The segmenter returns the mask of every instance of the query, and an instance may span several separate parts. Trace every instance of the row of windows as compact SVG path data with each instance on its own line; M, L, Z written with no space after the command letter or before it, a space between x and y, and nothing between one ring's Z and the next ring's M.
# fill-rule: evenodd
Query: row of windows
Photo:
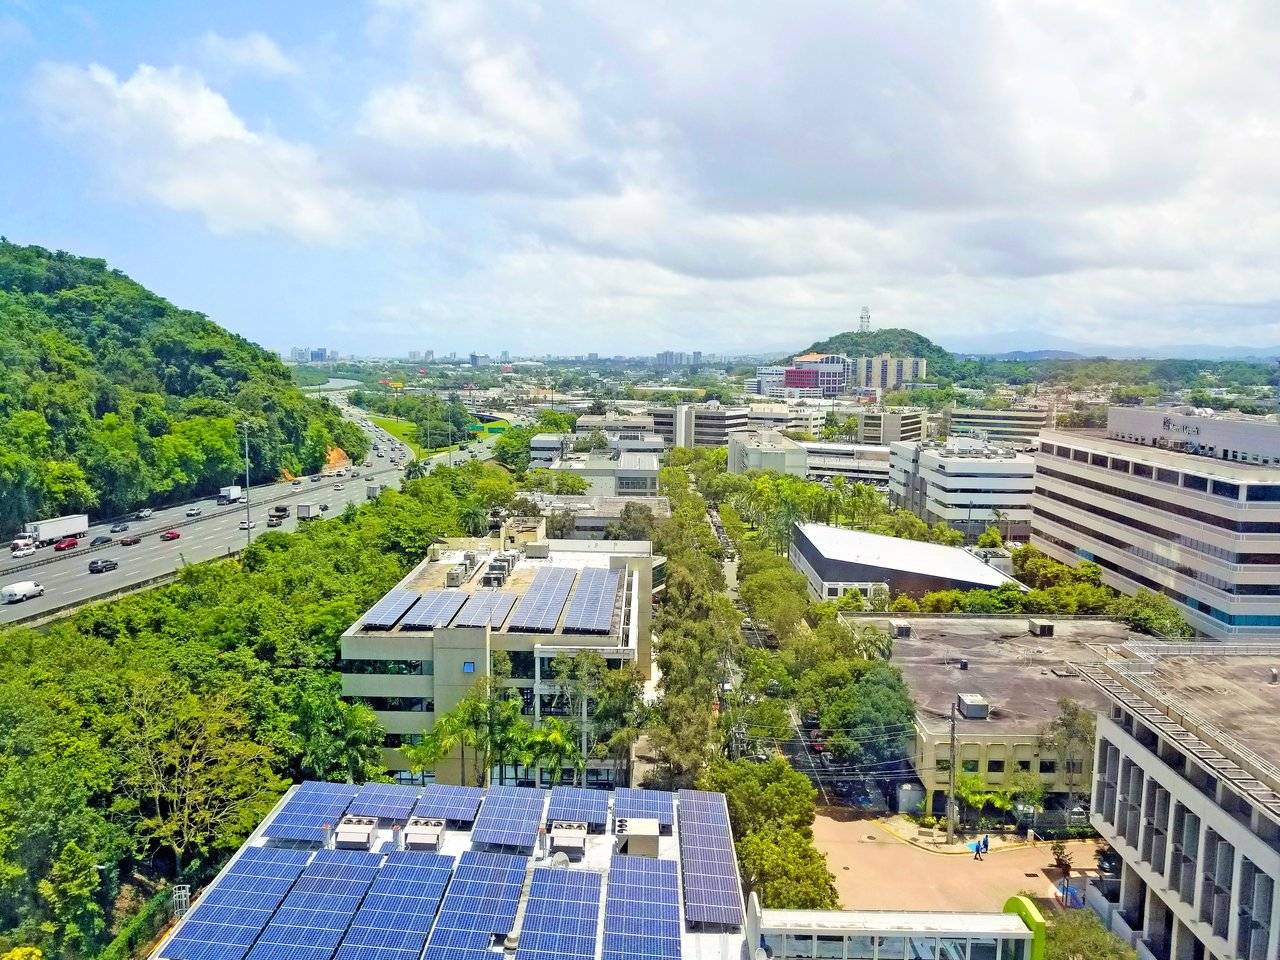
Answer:
M353 702L363 704L376 711L399 712L434 712L434 698L412 697L377 697L359 696L351 698Z
M1204 493L1211 493L1229 500L1240 501L1240 484L1232 481L1209 478L1195 473L1182 473L1172 468L1156 467L1144 463L1104 454L1045 443L1040 446L1042 451L1062 458L1101 467L1166 484ZM1245 501L1250 502L1280 502L1280 484L1249 484L1245 489Z
M965 935L939 936L922 934L896 935L763 933L761 939L764 955L773 960L790 960L794 958L818 958L822 960L1025 960L1029 955L1030 940Z
M434 675L434 663L430 660L339 659L337 666L338 672L351 675L403 675L430 676Z
M1042 760L1038 762L1039 774L1057 776L1057 760ZM991 759L986 762L986 773L1004 773L1006 769L1006 760ZM965 759L961 761L961 773L979 773L979 759ZM1065 771L1070 774L1078 774L1082 772L1082 762L1077 760L1066 761ZM1031 760L1022 759L1014 761L1014 768L1020 772L1030 772L1032 764ZM935 768L940 772L948 772L950 768L950 759L940 758L935 761Z

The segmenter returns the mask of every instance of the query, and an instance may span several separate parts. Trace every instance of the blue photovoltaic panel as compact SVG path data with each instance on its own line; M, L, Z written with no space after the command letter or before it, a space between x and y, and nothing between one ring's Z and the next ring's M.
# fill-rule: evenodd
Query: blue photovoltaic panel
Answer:
M374 605L364 617L362 625L364 629L392 629L399 621L421 598L421 594L397 588L392 590Z
M417 960L426 941L453 869L453 858L432 853L393 851L388 856L355 916L334 960Z
M554 632L577 573L573 568L545 567L539 570L530 587L520 601L511 617L509 629L543 632Z
M676 866L673 861L631 856L616 855L612 858L609 872L601 960L681 960L681 927Z
M166 943L159 954L167 960L241 960L282 901L312 855L311 851L246 848L229 868L199 900L194 910L188 914L177 934Z
M625 571L620 569L586 568L580 575L578 586L568 604L563 628L566 633L608 634L610 630L622 585Z
M488 949L496 937L504 938L512 929L528 862L527 858L497 854L485 854L468 851L462 854L428 941L423 960L493 960L494 955Z
M740 926L743 921L741 890L737 872L726 801L722 794L681 789L677 795L680 858L684 885L685 914L690 922L734 926Z
M615 793L614 812L615 819L624 818L646 818L658 820L661 826L671 827L675 821L674 794L670 792L635 788L618 788Z
M475 821L484 791L478 788L438 784L428 784L424 790L413 811L413 816L418 817L452 820L470 824Z
M592 826L604 827L608 821L608 794L602 791L575 787L558 786L553 788L546 818L548 822L557 821L582 822Z
M342 940L362 899L377 875L382 855L367 852L324 849L316 852L247 955L246 960L329 960Z
M426 628L433 629L447 626L468 599L468 594L458 590L438 590L425 593L422 598L401 620L400 625L402 630L406 628Z
M600 874L588 871L542 867L534 870L521 928L515 960L595 960L602 879Z
M360 788L349 784L306 782L300 785L284 806L263 830L263 835L271 838L318 842L323 842L326 838L325 825L334 826Z
M454 622L454 626L459 627L467 626L472 627L490 626L496 630L501 628L517 599L515 594L489 589L479 589L471 596Z
M531 848L536 840L538 828L542 821L545 792L537 789L503 786L496 786L489 789L479 816L475 822L472 834L472 843L525 848Z
M421 787L403 784L370 783L363 786L345 813L351 816L376 817L380 819L403 821L408 818L421 792Z

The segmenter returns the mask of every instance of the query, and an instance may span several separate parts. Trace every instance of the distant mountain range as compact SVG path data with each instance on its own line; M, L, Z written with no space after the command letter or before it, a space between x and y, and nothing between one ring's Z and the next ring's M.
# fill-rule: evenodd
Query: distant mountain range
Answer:
M1270 361L1280 357L1280 346L1225 346L1221 344L1183 344L1143 347L1130 347L1089 343L1045 334L1038 331L1011 331L1000 334L949 340L945 347L958 357L981 356L996 359L1030 360L1047 359L1072 359L1102 357L1121 359L1177 359ZM1019 349L1008 351L1009 344L1017 344Z

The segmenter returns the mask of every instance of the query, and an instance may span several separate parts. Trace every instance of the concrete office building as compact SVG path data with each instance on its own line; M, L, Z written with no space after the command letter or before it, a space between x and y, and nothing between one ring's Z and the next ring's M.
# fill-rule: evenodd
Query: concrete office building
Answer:
M746 406L725 406L716 400L699 404L679 404L673 407L654 407L648 412L653 418L655 431L669 447L708 447L727 446L729 433L749 429L748 419L750 408Z
M1120 879L1093 881L1085 898L1112 930L1136 947L1140 960L1272 960L1280 955L1280 692L1274 648L1256 644L1172 644L1145 642L1116 647L1112 661L1081 669L1108 700L1097 719L1091 822L1123 859Z
M1050 410L1025 407L1012 407L1004 410L961 407L952 402L942 409L941 430L946 437L973 437L986 440L996 445L1031 450L1036 444L1040 430L1052 426Z
M826 410L819 404L787 403L777 404L751 404L747 419L749 429L760 431L770 431L806 433L818 436L821 432L825 422Z
M658 453L646 452L575 453L571 452L556 459L548 468L554 473L564 473L578 477L588 482L587 494L599 496L656 496L658 492L658 478L662 459Z
M651 454L659 458L666 448L662 438L655 434L621 433L610 435L606 433L607 449L596 451L575 451L574 446L585 442L590 435L545 433L535 435L530 442L530 468L554 468L562 461L583 460L590 454L616 459L627 453Z
M1280 640L1280 424L1260 419L1221 418L1147 408L1111 408L1106 430L1044 430L1036 460L1032 543L1065 563L1087 558L1101 565L1105 583L1131 595L1140 588L1162 592L1175 601L1183 618L1202 634L1218 639Z
M942 522L963 533L970 544L989 526L997 526L1006 539L1025 542L1030 537L1036 460L1027 454L962 437L942 442L893 443L889 445L889 496L892 506L909 510L930 525Z
M807 579L812 596L817 600L835 599L855 589L867 598L876 586L883 585L893 594L904 592L914 596L941 590L994 589L1011 583L1022 589L1026 589L995 566L960 548L873 534L821 524L799 523L794 527L790 556L791 564Z
M810 479L831 481L839 477L850 483L864 483L884 488L888 487L890 475L890 447L882 445L799 441L799 445L807 452L807 475Z
M542 511L544 525L547 515L565 513L572 517L572 527L567 533L557 532L556 536L574 540L602 540L608 526L619 521L627 504L640 504L649 510L659 523L672 515L668 498L660 496L615 496L563 495L534 493L529 495Z
M860 412L859 421L858 442L873 445L886 445L896 442L906 442L925 439L928 434L928 412L922 409L903 408L885 411L867 410Z
M727 469L732 473L741 474L751 470L759 471L770 470L783 474L802 477L807 473L807 453L801 445L777 432L744 431L731 434L728 439Z
M542 717L564 715L564 700L558 685L550 678L549 663L559 652L598 651L613 669L634 662L645 677L651 676L651 596L654 559L649 542L559 540L527 543L519 551L495 552L491 541L478 540L438 546L382 600L343 633L340 642L343 696L369 704L387 733L384 762L400 781L413 780L399 747L419 737L461 701L479 678L490 674L492 654L505 650L512 663L511 684L523 699L523 714L536 724ZM592 758L586 773L588 786L616 783L617 764ZM440 782L461 783L460 756L436 770ZM507 769L506 780L538 779L538 770Z
M1091 644L1124 643L1132 634L1119 622L1052 617L1039 621L968 616L937 617L926 614L843 614L846 623L856 627L870 624L895 637L891 661L901 672L916 707L912 762L930 812L946 815L946 796L950 788L950 717L953 704L956 708L956 757L960 775L978 774L991 786L999 789L1013 772L1032 771L1041 777L1050 808L1064 812L1070 791L1080 800L1087 799L1092 783L1092 753L1086 749L1079 758L1067 758L1039 747L1041 730L1058 714L1058 700L1065 696L1093 710L1101 709L1105 698L1068 663L1099 660ZM1052 634L1028 629L1031 623L1052 623Z
M900 389L904 383L922 381L926 379L927 360L923 358L899 358L886 354L875 357L860 357L850 363L849 387L874 388L885 392Z
M622 413L610 412L603 415L585 414L578 417L574 427L574 434L588 434L598 431L610 436L621 434L651 434L655 433L653 416L643 413Z

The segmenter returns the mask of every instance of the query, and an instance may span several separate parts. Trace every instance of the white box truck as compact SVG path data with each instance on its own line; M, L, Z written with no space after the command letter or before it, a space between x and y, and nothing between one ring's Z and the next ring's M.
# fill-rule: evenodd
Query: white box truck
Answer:
M24 525L23 533L38 545L43 546L68 537L80 538L87 535L89 528L89 519L87 515L70 515L61 517L37 521Z
M229 485L220 488L218 499L218 504L223 505L232 503L238 500L241 496L243 491L240 485Z
M299 504L296 509L296 514L298 521L314 520L320 518L321 512L317 504Z
M366 488L366 496L368 500L373 500L377 498L386 487L382 484L368 484Z

